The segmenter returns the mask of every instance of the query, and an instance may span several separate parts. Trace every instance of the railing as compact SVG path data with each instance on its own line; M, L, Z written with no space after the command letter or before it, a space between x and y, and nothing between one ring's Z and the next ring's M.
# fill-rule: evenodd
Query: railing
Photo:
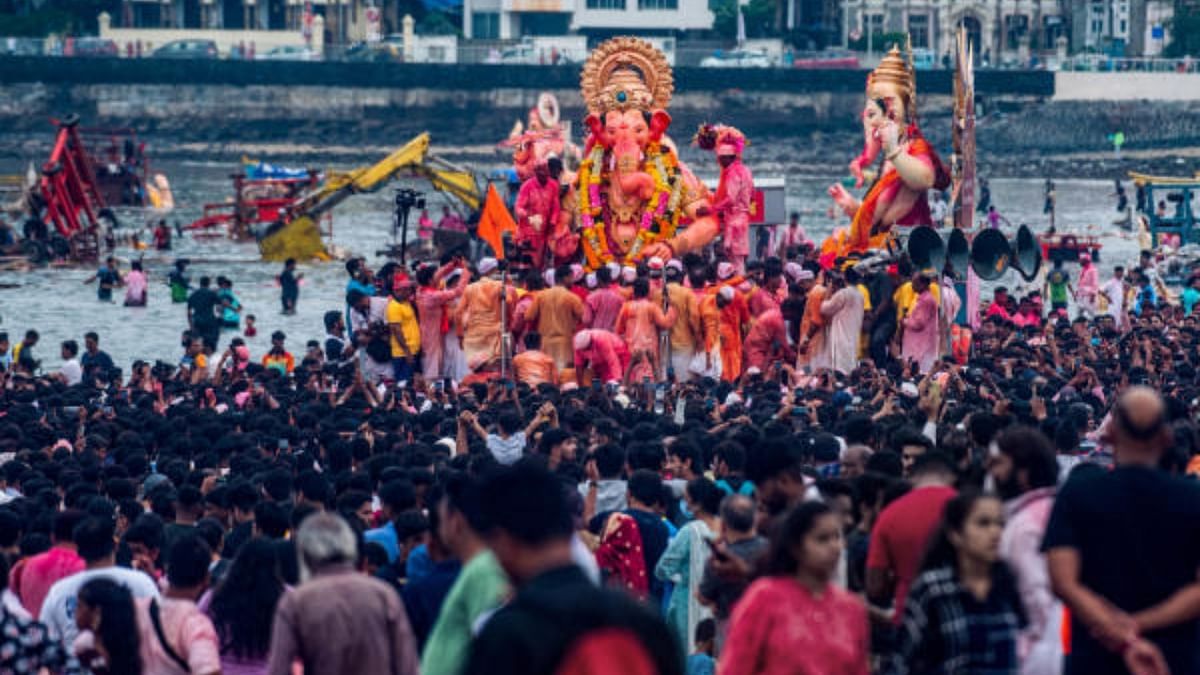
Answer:
M702 45L679 44L667 52L668 59L674 66L745 68L871 68L881 55L838 50L811 52L788 50L780 54L716 46L711 43ZM579 66L588 55L578 48L547 46L526 40L459 40L456 47L419 40L413 63L443 63L546 66ZM1200 59L1188 57L1177 59L1155 58L1122 58L1093 54L1079 54L1060 61L1051 56L1040 56L1033 68L1065 71L1120 72L1200 73ZM295 60L308 60L404 63L403 46L399 42L385 41L373 44L326 44L322 54L296 56ZM0 37L0 56L96 56L94 51L74 50L67 39ZM251 51L248 46L221 54L221 58L234 59L257 58L266 51L265 47ZM129 44L117 44L118 56L122 58L148 57L151 49L136 50ZM1028 69L1032 64L996 63L989 66L978 65L980 69ZM936 70L943 69L941 61L927 65ZM80 38L90 43L96 38Z
M1060 70L1069 71L1118 72L1200 73L1200 60L1189 57L1177 59L1155 58L1122 58L1091 54L1080 54L1066 59L1060 66Z

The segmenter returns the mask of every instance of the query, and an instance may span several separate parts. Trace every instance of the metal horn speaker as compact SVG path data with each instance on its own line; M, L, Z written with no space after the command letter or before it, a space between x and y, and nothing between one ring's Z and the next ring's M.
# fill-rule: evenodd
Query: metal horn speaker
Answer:
M907 242L907 250L914 267L918 270L932 270L940 275L944 266L946 257L946 247L938 233L930 226L920 226L912 229Z
M959 279L964 279L970 262L970 244L962 229L954 228L948 236L946 246L946 256L947 262Z
M1007 271L1012 255L1012 249L1008 241L1000 231L995 229L985 229L976 234L971 246L970 257L971 268L980 279L989 281L999 279Z
M1013 266L1025 281L1031 281L1038 275L1042 261L1042 253L1040 245L1035 236L1028 226L1022 224L1017 231L1013 246Z

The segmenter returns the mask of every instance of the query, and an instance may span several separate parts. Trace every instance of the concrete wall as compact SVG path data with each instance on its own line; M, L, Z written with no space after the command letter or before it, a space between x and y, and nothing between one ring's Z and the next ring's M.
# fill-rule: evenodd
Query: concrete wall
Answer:
M1200 73L1102 72L1057 72L1055 76L1054 101L1135 101L1139 100L1188 102L1200 101Z
M212 60L127 59L65 59L53 57L0 57L0 83L123 84L173 84L184 83L242 86L259 85L308 86L453 90L465 95L496 89L513 88L535 92L545 89L578 91L580 66L523 66L467 64L444 65L418 64ZM751 92L802 96L845 93L862 97L867 70L813 70L778 68L736 69L681 67L673 70L677 93ZM984 70L976 73L977 94L987 97L1053 97L1055 74L1042 71ZM918 89L922 97L929 94L948 95L953 91L950 71L935 70L918 72Z

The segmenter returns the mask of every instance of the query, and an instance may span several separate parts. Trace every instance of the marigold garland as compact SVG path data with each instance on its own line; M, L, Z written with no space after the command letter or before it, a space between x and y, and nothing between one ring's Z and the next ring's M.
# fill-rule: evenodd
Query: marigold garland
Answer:
M644 206L638 232L628 251L619 262L626 263L638 260L646 245L673 237L679 225L683 182L681 178L678 163L672 152L656 142L647 147L644 168L654 181L655 192ZM616 259L609 247L609 224L605 219L609 213L601 186L605 179L603 167L604 148L597 146L581 164L578 175L580 188L577 192L582 228L582 238L587 266L593 270Z

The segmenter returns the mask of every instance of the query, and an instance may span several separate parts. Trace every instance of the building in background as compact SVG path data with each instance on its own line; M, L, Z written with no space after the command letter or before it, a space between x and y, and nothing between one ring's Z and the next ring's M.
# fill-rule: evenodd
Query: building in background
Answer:
M906 32L911 35L914 47L931 50L936 56L950 53L959 25L965 28L981 61L994 65L1029 64L1032 57L1055 55L1064 49L1071 53L1092 52L1120 56L1151 56L1160 54L1170 41L1168 30L1175 0L843 0L843 42L860 47L868 35L878 36Z
M370 34L383 35L400 32L403 12L397 0L121 0L119 19L114 17L113 26L121 28L219 29L266 31L303 31L311 29L313 20L319 16L323 21L326 43L341 44L365 40Z
M844 0L844 37L849 44L861 44L867 37L908 32L915 49L927 50L938 56L951 53L959 26L964 27L980 59L994 65L1004 63L1029 63L1031 56L1053 53L1059 46L1060 38L1069 37L1063 0Z
M706 31L712 28L715 17L706 0L465 0L463 8L463 34L469 39L513 39L530 36L558 36L573 33L600 38L623 34L672 36L682 31Z

